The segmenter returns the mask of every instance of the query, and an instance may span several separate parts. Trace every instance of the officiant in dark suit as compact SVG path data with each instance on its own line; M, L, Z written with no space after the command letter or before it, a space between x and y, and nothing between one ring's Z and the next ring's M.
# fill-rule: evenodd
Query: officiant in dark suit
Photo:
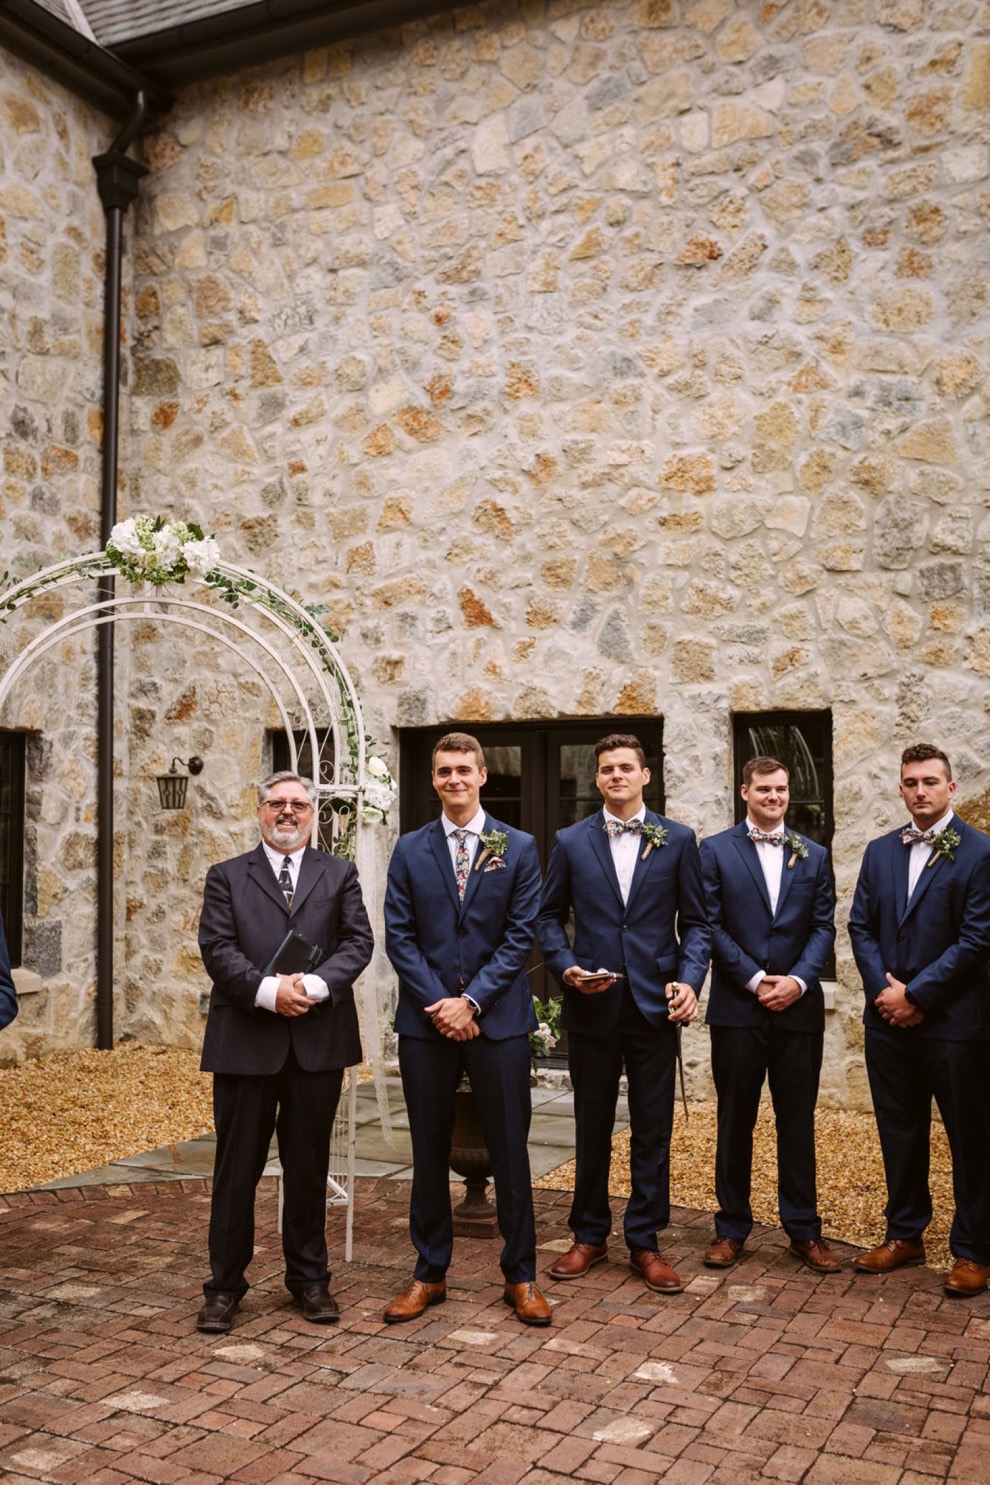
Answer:
M821 846L787 828L785 818L790 796L788 769L773 757L755 757L745 764L741 789L748 815L738 825L701 842L701 861L713 934L711 983L706 1020L710 1031L712 1067L717 1096L716 1196L715 1237L704 1253L705 1266L724 1269L737 1261L752 1227L751 1188L753 1137L764 1080L768 1081L777 1129L778 1200L781 1222L791 1241L790 1252L817 1273L836 1273L842 1266L822 1236L816 1193L815 1112L823 1054L825 1015L820 976L834 942L834 897L827 854Z
M272 1133L276 1132L283 1175L283 1243L286 1285L306 1319L322 1324L336 1319L339 1311L330 1291L325 1229L330 1137L345 1068L361 1061L361 1049L352 984L371 959L373 940L354 864L310 847L316 791L311 781L285 771L272 774L259 788L260 842L252 851L209 868L198 937L204 963L213 983L201 1067L214 1074L214 1109L217 1141L209 1234L210 1274L196 1326L206 1332L226 1332L248 1285L244 1274L253 1252L255 1190L267 1160ZM322 952L311 973L264 973L290 928Z

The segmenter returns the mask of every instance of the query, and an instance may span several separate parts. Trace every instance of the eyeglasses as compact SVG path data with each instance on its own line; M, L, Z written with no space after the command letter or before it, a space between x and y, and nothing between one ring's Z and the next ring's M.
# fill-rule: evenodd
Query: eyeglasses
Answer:
M281 812L285 810L289 810L296 814L305 814L313 808L312 804L308 801L274 799L267 799L262 807L274 812Z

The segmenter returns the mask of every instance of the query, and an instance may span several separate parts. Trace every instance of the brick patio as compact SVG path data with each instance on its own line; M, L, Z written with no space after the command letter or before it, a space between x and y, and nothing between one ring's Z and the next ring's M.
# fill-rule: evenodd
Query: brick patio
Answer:
M879 1280L850 1274L822 1280L795 1265L778 1230L760 1230L748 1258L727 1274L709 1273L699 1263L709 1217L679 1210L664 1249L690 1282L684 1295L665 1298L648 1293L623 1262L621 1245L581 1283L545 1286L557 1304L551 1329L524 1329L502 1303L496 1243L458 1240L447 1303L407 1326L384 1327L379 1312L410 1274L405 1182L383 1178L359 1182L353 1265L337 1264L333 1287L344 1311L338 1327L310 1326L288 1305L281 1285L273 1180L263 1181L253 1287L229 1336L205 1337L192 1328L203 1276L209 1184L199 1179L41 1191L0 1197L0 1470L7 1485L29 1482L246 1482L318 1481L509 1485L570 1479L640 1485L661 1478L670 1485L767 1480L853 1485L907 1485L990 1480L990 1293L972 1303L946 1299L936 1275L922 1268ZM537 1192L540 1241L557 1246L564 1237L568 1195ZM330 1231L335 1244L344 1220L334 1213Z

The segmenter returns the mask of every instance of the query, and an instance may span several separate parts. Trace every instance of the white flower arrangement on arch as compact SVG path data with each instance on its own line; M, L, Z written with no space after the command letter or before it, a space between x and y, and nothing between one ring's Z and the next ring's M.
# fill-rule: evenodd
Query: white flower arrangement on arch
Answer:
M182 582L187 575L204 578L216 567L220 557L220 548L214 537L205 535L199 525L178 521L167 521L161 516L138 515L113 525L106 547L106 556L127 582L147 582L160 587L171 581Z

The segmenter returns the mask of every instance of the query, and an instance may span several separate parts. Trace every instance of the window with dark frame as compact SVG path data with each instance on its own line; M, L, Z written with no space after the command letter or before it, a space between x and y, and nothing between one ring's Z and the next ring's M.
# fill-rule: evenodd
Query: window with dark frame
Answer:
M767 756L779 759L788 769L790 794L787 816L787 824L830 851L834 832L832 728L832 716L829 710L809 712L778 711L759 713L737 713L733 720L733 738L736 824L745 818L746 807L740 793L744 765L751 757ZM835 976L834 951L823 971L825 979Z
M25 833L24 828L25 768L27 733L0 732L0 907L11 964L16 967L21 963L23 952L24 874Z
M609 733L635 734L642 743L651 777L644 795L649 809L663 811L663 719L655 716L598 718L581 721L484 724L452 722L424 729L400 730L400 827L403 832L421 827L438 816L439 804L431 782L432 747L448 731L464 731L476 737L485 751L488 779L481 796L483 805L494 817L534 835L544 869L557 831L601 809L603 800L595 784L594 744ZM560 994L554 980L545 968L537 945L530 959L529 975L534 994L543 1000ZM551 1062L561 1061L562 1048Z

